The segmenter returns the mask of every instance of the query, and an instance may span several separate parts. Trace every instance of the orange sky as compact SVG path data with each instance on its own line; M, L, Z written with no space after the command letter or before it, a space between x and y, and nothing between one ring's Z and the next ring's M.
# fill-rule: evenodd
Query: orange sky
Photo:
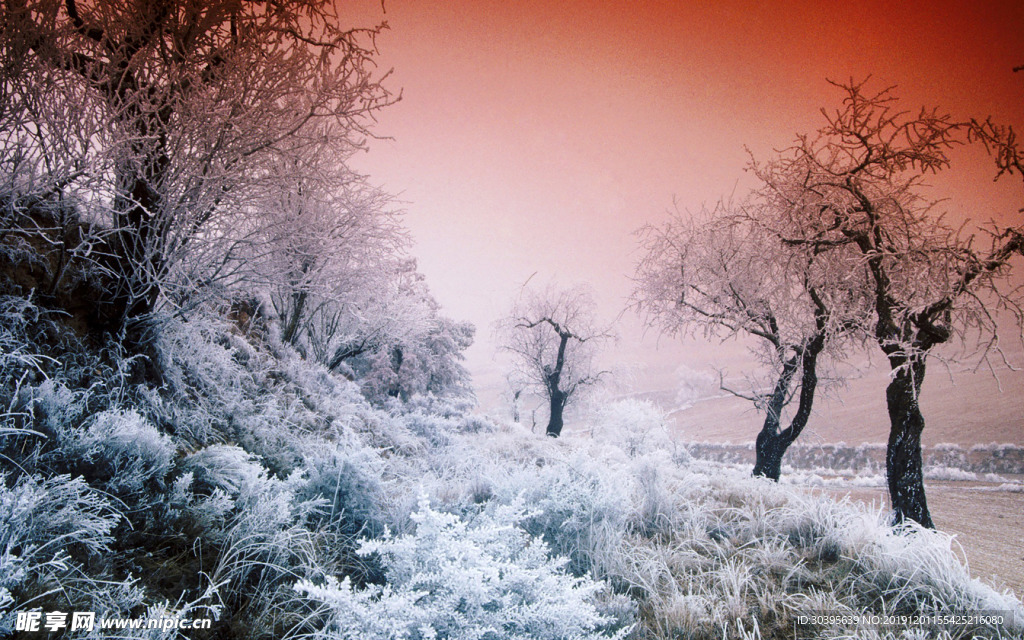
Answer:
M422 271L449 315L476 323L479 335L469 361L481 385L495 383L490 327L531 273L565 282L588 281L597 289L604 314L611 318L623 308L637 254L633 230L661 218L676 198L683 209L718 200L744 184L745 144L759 159L820 124L819 108L836 104L838 93L824 81L874 76L880 86L895 83L908 108L935 104L958 116L986 116L1024 126L1024 74L1010 71L1024 62L1024 2L535 2L495 2L386 0L386 14L371 0L352 8L357 20L386 18L391 29L379 38L381 67L395 69L389 85L404 92L402 101L381 114L376 132L395 139L373 142L356 164L404 202ZM952 210L1005 221L1019 199L1019 186L1008 183L992 189L989 159L965 153ZM621 352L634 352L636 336L627 329ZM636 359L656 358L649 345ZM691 366L700 366L701 355L690 353Z

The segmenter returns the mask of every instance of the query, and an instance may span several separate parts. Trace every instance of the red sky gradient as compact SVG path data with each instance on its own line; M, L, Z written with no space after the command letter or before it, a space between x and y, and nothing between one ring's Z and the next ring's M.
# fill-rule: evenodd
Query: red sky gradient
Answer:
M381 114L376 132L394 139L373 142L356 164L403 201L422 271L449 315L475 322L479 335L469 361L481 384L495 383L491 326L528 277L589 282L597 290L603 313L612 318L623 308L636 258L636 239L631 233L645 223L659 221L673 205L693 209L744 188L747 148L761 159L821 124L819 108L836 105L840 94L824 80L873 77L878 88L895 83L908 110L934 104L957 116L988 116L1024 127L1024 74L1011 71L1024 63L1024 2L516 2L386 0L384 14L379 3L363 0L351 10L355 22L386 19L391 28L379 38L381 68L395 68L389 86L404 93L401 102ZM1022 201L1019 184L991 185L992 162L980 152L966 152L950 191L953 213L1011 221ZM623 336L622 353L634 351L636 335ZM691 353L691 367L707 359Z

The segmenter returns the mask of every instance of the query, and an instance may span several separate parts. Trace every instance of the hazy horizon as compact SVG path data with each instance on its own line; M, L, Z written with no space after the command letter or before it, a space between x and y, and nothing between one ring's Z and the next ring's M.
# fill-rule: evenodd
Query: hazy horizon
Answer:
M389 139L372 140L355 165L399 199L416 246L411 250L447 315L475 323L477 339L466 360L484 399L499 393L503 366L495 361L491 327L529 277L593 286L602 316L611 320L625 308L637 255L636 228L662 220L670 209L690 210L742 191L751 181L744 169L751 156L763 159L821 125L820 108L836 108L841 94L825 80L867 79L878 88L895 85L906 110L934 105L959 117L987 117L1021 126L1024 74L1011 71L1023 62L1024 4L1004 2L979 6L962 2L931 3L927 9L876 2L841 8L799 2L765 5L734 1L696 6L665 2L619 4L458 2L443 4L391 0L359 7L360 20L386 20L391 28L378 37L380 69L394 69L387 83L403 100L380 113L376 134ZM743 348L674 340L643 329L640 320L629 311L622 316L622 339L608 357L616 366L638 372L638 387L665 384L664 372L682 366L705 370L712 354L733 371L743 363ZM956 154L953 168L935 188L954 218L1009 221L1017 214L1015 186L1006 180L994 185L992 160L978 148Z

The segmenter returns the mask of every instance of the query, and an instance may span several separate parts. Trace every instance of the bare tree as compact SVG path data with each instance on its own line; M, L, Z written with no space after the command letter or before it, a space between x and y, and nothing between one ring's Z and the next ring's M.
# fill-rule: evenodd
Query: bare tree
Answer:
M888 487L896 521L913 520L925 526L933 526L924 491L920 438L925 425L919 402L927 360L937 346L955 341L966 346L977 344L984 359L997 344L996 311L1009 308L1021 321L1021 291L1006 283L1013 258L1024 251L1024 226L970 233L947 224L934 205L919 194L924 177L949 166L948 151L972 137L986 135L985 127L955 120L932 109L912 114L899 111L892 89L869 93L864 84L838 85L845 95L840 109L824 112L825 124L815 137L800 136L795 145L770 162L752 165L763 186L758 193L771 215L758 218L763 230L786 245L822 253L848 254L847 266L834 275L860 281L874 308L873 336L889 362L892 376L886 394L890 425L887 453ZM1020 169L1006 153L1006 133L989 127L990 141L1000 155L1000 169L1011 173Z
M596 369L594 360L600 344L614 337L611 328L597 324L595 303L589 290L579 287L563 289L550 285L541 290L525 288L508 315L498 326L501 348L514 356L516 369L514 377L539 392L548 401L549 418L546 430L548 436L559 437L564 425L564 410L584 388L597 384L609 372Z
M644 255L637 269L634 302L649 324L672 334L698 334L726 339L744 335L757 339L751 350L770 375L768 390L753 389L751 394L721 388L754 403L766 416L757 438L754 474L778 480L785 452L807 425L818 386L821 356L841 357L857 336L869 310L865 296L835 275L836 256L789 245L762 233L754 221L763 214L764 203L752 200L735 207L721 206L687 218L677 213L662 226L648 226L641 231ZM787 426L783 428L783 410L796 398L798 405Z
M334 179L302 180L290 191L282 191L265 212L254 216L253 229L244 249L239 250L235 261L243 265L243 281L266 288L276 316L281 326L281 338L286 343L303 346L322 362L333 360L331 343L343 338L350 329L356 315L368 312L371 307L383 307L389 297L388 293L406 272L415 272L415 267L404 255L407 238L396 213L390 208L388 196L342 168Z
M4 5L2 30L4 113L0 114L3 180L9 205L24 210L49 205L96 225L98 238L78 254L110 273L111 289L101 303L113 331L125 331L152 312L181 265L198 254L216 263L234 248L232 219L260 210L255 204L294 188L299 179L318 174L315 163L344 161L362 142L370 115L392 99L372 73L375 30L345 29L334 3L323 0L300 0L290 3L174 0L143 1L15 0Z

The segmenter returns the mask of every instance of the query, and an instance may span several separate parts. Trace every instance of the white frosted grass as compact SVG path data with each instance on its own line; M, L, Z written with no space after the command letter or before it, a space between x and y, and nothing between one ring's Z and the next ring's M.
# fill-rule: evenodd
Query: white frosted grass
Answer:
M474 438L474 445L485 452L499 480L492 499L502 501L515 494L543 511L545 526L536 530L573 558L575 566L589 569L639 600L641 626L650 637L739 638L770 637L803 613L843 611L853 612L1015 610L1024 618L1019 601L972 578L954 538L945 533L909 528L891 530L886 511L772 482L749 477L749 468L698 461L678 464L669 450L642 451L601 440L599 430L593 439L567 437L554 442L511 432L500 437ZM866 475L851 480L871 487L881 484L882 476ZM978 633L1005 637L1009 630L989 628ZM847 628L840 637L857 637L869 631ZM614 516L616 509L627 509L626 517Z
M515 523L529 515L515 504L482 514L470 524L458 516L433 510L424 496L411 517L415 524L413 532L400 536L385 534L382 538L364 541L357 552L362 556L377 555L387 575L387 585L355 588L348 577L338 580L329 576L323 583L300 579L294 589L325 605L325 626L305 638L387 640L398 638L469 640L492 637L513 640L596 640L600 638L624 638L631 630L600 610L597 595L608 587L587 577L574 577L565 571L565 558L553 557L543 540L526 535Z

